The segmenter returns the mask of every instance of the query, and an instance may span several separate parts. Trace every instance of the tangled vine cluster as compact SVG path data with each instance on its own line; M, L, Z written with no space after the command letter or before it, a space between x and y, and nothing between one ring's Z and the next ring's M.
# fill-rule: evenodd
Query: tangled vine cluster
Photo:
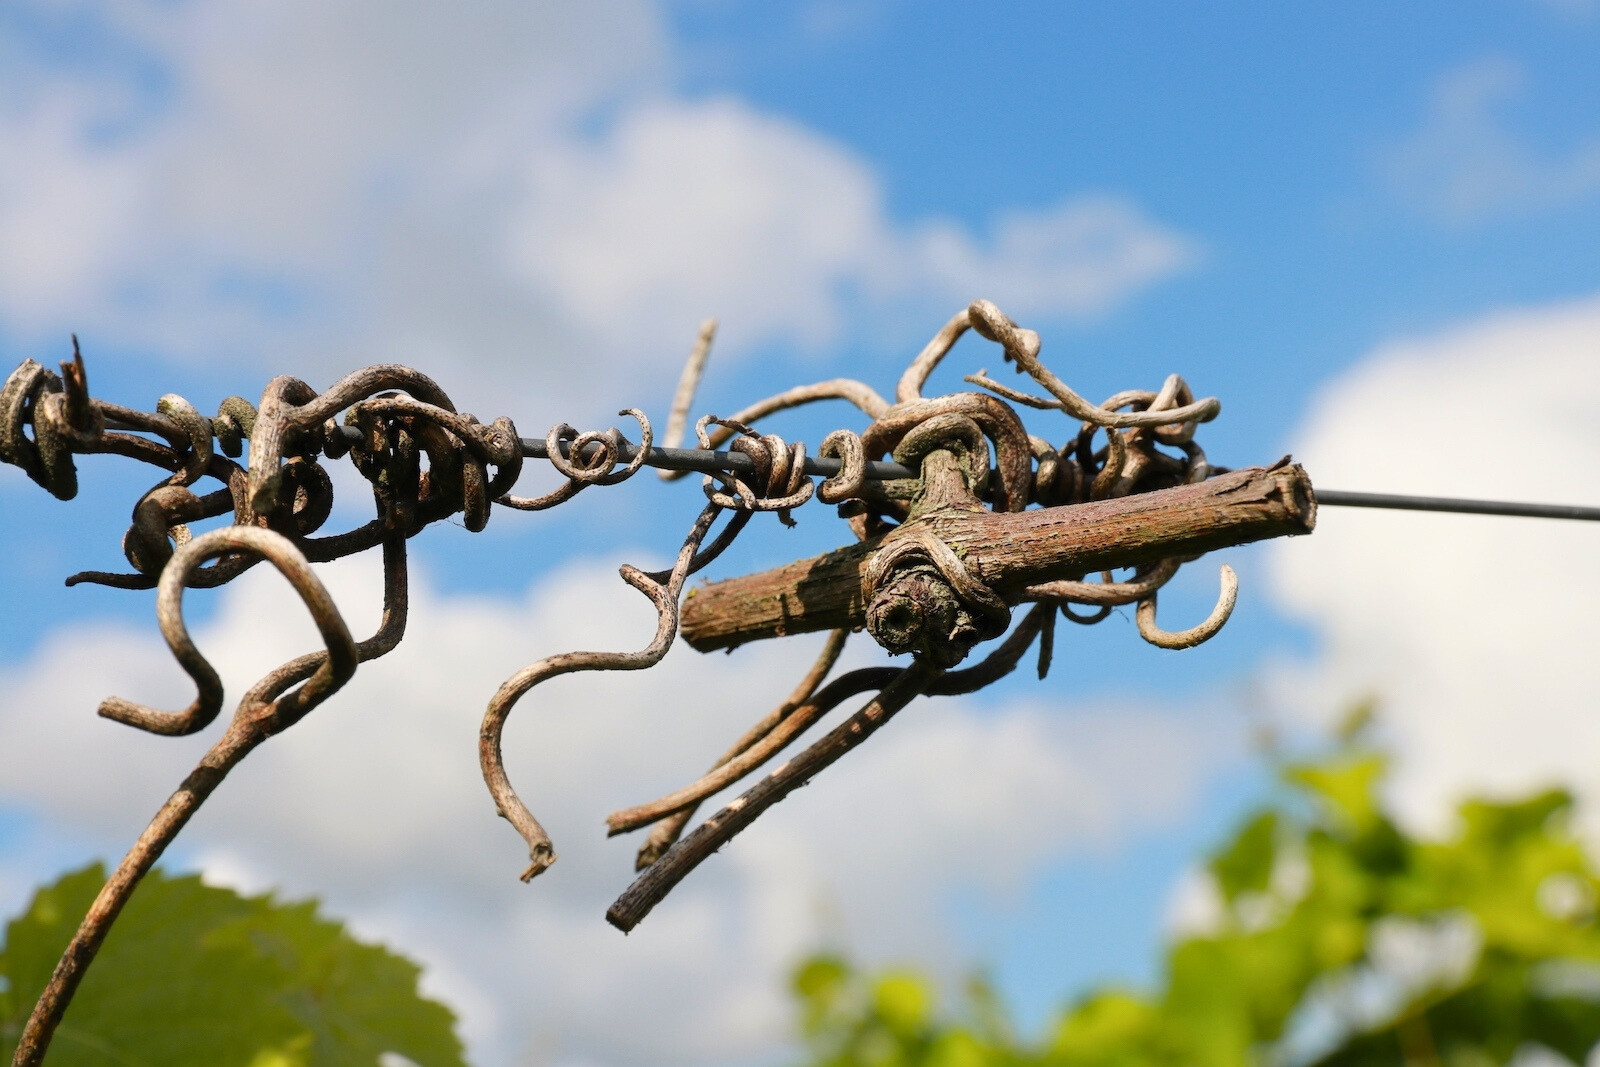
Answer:
M784 523L814 495L834 507L873 554L861 577L862 623L832 630L818 659L791 694L729 747L702 778L664 797L608 816L610 834L651 829L637 856L638 877L607 913L612 924L628 931L687 873L777 801L856 746L916 696L972 693L1011 672L1036 643L1039 677L1049 670L1056 618L1092 625L1120 605L1136 604L1139 634L1163 648L1189 647L1217 633L1232 611L1237 583L1224 566L1222 598L1204 623L1173 634L1155 624L1156 594L1191 556L1142 562L1127 579L1074 574L999 592L919 518L953 511L1007 513L1109 500L1203 482L1216 472L1195 440L1196 428L1220 412L1217 399L1197 399L1175 374L1158 391L1126 390L1095 406L1069 388L1039 361L1039 338L982 300L955 314L905 370L890 402L862 381L838 379L789 390L725 418L707 415L694 426L699 447L722 458L704 482L705 501L670 569L652 573L624 565L620 576L655 605L659 625L649 646L634 652L569 652L541 659L506 679L489 703L478 738L482 770L494 804L528 844L530 880L556 859L549 837L513 789L502 760L502 732L517 701L546 678L579 671L646 669L660 661L679 632L686 581L725 550L758 512L771 511ZM227 728L160 810L110 878L64 955L22 1038L15 1063L38 1063L79 980L135 886L202 803L252 749L299 721L347 682L360 664L390 652L403 638L407 613L406 540L430 524L458 515L468 531L483 530L495 507L536 511L559 505L587 488L625 482L655 455L651 421L634 408L642 442L633 446L617 429L583 433L559 424L540 442L522 440L508 417L486 423L458 410L437 383L407 367L381 364L352 373L322 392L291 376L272 379L257 405L230 396L210 418L175 393L144 413L92 397L77 341L59 375L30 360L17 367L0 390L0 455L61 500L77 493L75 456L110 452L167 472L135 504L122 547L129 571L80 573L67 580L157 591L157 620L172 653L197 686L193 703L173 712L110 696L98 709L107 718L160 735L192 735L213 723L225 702L220 676L191 640L182 615L185 589L220 586L265 559L293 585L315 621L326 647L277 666L240 697ZM356 641L311 566L378 547L384 560L384 611L376 634ZM923 385L960 336L970 328L989 340L1046 395L1018 391L980 372L965 379L981 390L924 398ZM869 420L864 429L831 432L810 462L804 446L752 428L769 414L823 400L847 400ZM761 767L839 704L872 693L860 710L685 836L699 804ZM354 530L322 534L333 508L333 484L324 463L346 458L370 485L377 515ZM909 666L871 667L828 678L850 634L863 626L889 652L913 654ZM675 398L665 445L679 445L711 338L704 329ZM526 455L544 455L566 481L539 497L513 495ZM1025 429L1016 406L1063 413L1071 430L1059 446ZM1004 636L977 664L955 670L974 645ZM873 477L888 457L912 477ZM227 516L227 524L196 535L190 525ZM1013 627L1012 607L1031 605Z

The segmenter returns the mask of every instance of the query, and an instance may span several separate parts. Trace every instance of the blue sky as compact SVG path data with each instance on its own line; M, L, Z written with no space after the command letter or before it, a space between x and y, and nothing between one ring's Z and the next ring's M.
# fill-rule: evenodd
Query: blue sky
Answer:
M96 394L139 407L177 390L205 409L287 372L320 384L369 361L419 365L483 418L509 413L530 437L556 421L605 426L637 404L659 417L698 320L724 321L698 407L723 413L790 384L849 374L887 391L906 361L954 310L983 295L1041 334L1050 366L1090 398L1179 374L1225 407L1200 436L1214 462L1246 466L1296 450L1321 486L1600 501L1587 396L1600 360L1600 5L1582 0L1383 4L646 3L320 6L204 0L32 0L0 9L0 359L59 360L80 332ZM623 883L622 852L570 851L573 883L496 889L480 925L424 922L419 907L465 909L485 889L341 867L335 816L318 844L240 804L197 828L175 858L227 881L315 895L426 959L484 1063L520 1063L530 1029L554 1032L571 1063L639 1063L639 1044L592 1019L599 993L657 977L697 987L716 1005L758 986L745 1029L688 1018L667 1052L685 1062L746 1062L778 1040L780 967L800 949L840 937L867 957L989 968L1029 1024L1095 980L1147 981L1194 858L1267 788L1248 736L1264 720L1312 735L1337 703L1373 687L1384 693L1402 810L1442 833L1450 797L1575 775L1596 741L1575 716L1598 690L1577 649L1600 600L1584 534L1488 520L1329 516L1309 543L1226 553L1244 580L1239 612L1219 638L1181 655L1142 646L1127 616L1063 635L1052 680L1014 679L883 744L885 755L799 796L763 845L740 839L713 894L683 906L732 908L695 953L570 929ZM120 850L138 823L66 801L36 766L82 745L112 767L155 751L89 719L105 685L183 693L138 653L154 640L150 595L59 585L75 569L116 567L125 514L152 477L96 459L70 504L0 470L0 681L0 902L69 864ZM413 689L453 669L445 694L470 720L504 672L607 620L552 621L543 608L627 558L668 552L696 507L694 485L643 478L540 516L498 515L482 536L441 524L414 544L438 618L514 617L547 641L411 661ZM925 879L926 850L959 827L925 781L882 810L910 859L830 826L879 776L933 774L959 737L974 747L970 809L1031 797L1056 806L1030 843L995 843L992 876ZM721 673L749 684L751 718L804 653L774 650L677 669L669 683L561 699L664 702L689 765L709 759L729 726L676 690ZM849 531L815 504L792 532L763 521L718 565L721 577L837 546ZM632 753L613 767L595 754L638 745L588 711L565 759L618 782L624 800L688 773ZM270 582L191 606L244 672ZM559 982L560 960L509 961L492 950L516 929L603 951L582 982ZM1192 565L1162 600L1163 619L1200 618L1216 593L1214 560ZM106 797L140 813L162 796L156 771L107 776ZM826 406L773 422L812 443L852 415ZM947 390L999 354L968 338L934 383ZM439 863L429 836L392 834L396 870ZM871 910L876 884L928 897L891 921ZM1508 720L1510 662L1548 678ZM481 874L495 879L516 860L490 825ZM597 827L605 796L574 788L575 825ZM1052 777L1018 752L1090 753ZM522 1019L508 1005L557 987L549 1017ZM490 821L472 782L450 781L464 816ZM41 678L84 664L66 693ZM277 771L321 780L285 754Z

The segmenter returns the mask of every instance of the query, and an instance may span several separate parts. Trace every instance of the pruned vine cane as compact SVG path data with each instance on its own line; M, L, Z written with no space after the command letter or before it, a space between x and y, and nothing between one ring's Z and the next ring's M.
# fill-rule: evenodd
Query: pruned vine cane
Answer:
M818 660L785 701L742 735L700 779L665 797L608 816L610 834L650 829L637 855L638 876L606 913L613 925L629 931L687 874L771 806L855 747L917 697L970 693L1008 674L1036 644L1039 677L1049 670L1056 618L1097 623L1119 605L1135 605L1140 636L1164 648L1190 648L1219 632L1232 611L1238 583L1225 565L1217 607L1195 627L1171 633L1156 624L1157 594L1183 564L1214 548L1311 531L1317 505L1305 472L1289 462L1231 472L1210 466L1194 433L1221 410L1174 374L1157 391L1125 390L1096 406L1078 395L1039 360L1039 338L982 300L957 313L908 366L889 401L863 382L840 378L776 394L726 418L703 416L694 427L701 452L678 450L715 327L703 327L675 397L662 448L645 413L629 408L642 437L636 446L615 429L587 433L559 424L541 440L521 440L508 417L482 424L422 373L392 364L357 370L321 392L290 376L271 380L257 405L231 396L211 418L174 393L146 413L92 397L77 345L59 375L28 360L0 388L0 456L62 500L77 493L75 456L111 452L168 472L136 502L122 548L130 570L83 572L67 580L157 591L157 621L174 656L196 685L196 699L174 712L108 696L99 714L154 734L185 735L207 729L224 707L221 678L190 639L181 611L185 588L220 586L265 559L299 592L327 647L273 669L240 698L228 726L117 866L68 947L25 1027L13 1064L39 1064L83 974L139 881L207 797L248 753L325 702L365 663L400 643L407 614L406 541L429 524L458 515L468 531L483 530L495 507L535 511L557 506L589 487L620 484L649 463L706 469L705 502L670 569L652 574L624 565L621 577L651 601L659 619L653 641L639 652L564 652L514 673L491 698L478 737L483 774L495 806L526 842L528 881L556 860L550 838L516 793L501 761L502 730L517 702L544 679L577 671L648 669L663 657L678 634L701 651L802 631L832 631ZM716 559L759 511L785 521L814 496L838 509L857 541L829 555L684 591L689 578ZM377 634L357 642L310 565L382 547L385 609ZM991 341L1044 395L1015 390L980 371L966 380L981 390L924 398L928 376L969 328ZM816 452L753 428L767 414L830 398L854 404L868 424L828 434ZM842 702L869 694L859 710L685 835L699 804L758 770ZM324 462L348 458L371 486L377 516L355 529L324 535L334 493ZM867 668L828 678L850 633L864 629L889 653L910 653L910 665ZM526 456L546 457L566 481L536 498L513 495ZM1070 423L1062 446L1025 428L1016 408L1060 412ZM1004 637L977 664L960 667L977 645ZM230 523L195 536L190 525L226 517Z

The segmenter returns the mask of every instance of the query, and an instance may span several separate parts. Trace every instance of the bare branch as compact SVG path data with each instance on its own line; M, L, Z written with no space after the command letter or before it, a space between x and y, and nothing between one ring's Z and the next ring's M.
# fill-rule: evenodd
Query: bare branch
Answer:
M503 728L517 701L542 680L575 671L648 669L661 659L680 630L700 650L815 629L834 630L817 661L783 703L756 722L697 782L653 802L612 814L611 834L655 824L637 859L644 872L607 915L627 931L691 870L760 814L864 740L916 696L974 692L1012 671L1037 640L1039 677L1050 667L1057 610L1076 623L1095 623L1115 604L1137 602L1140 635L1165 648L1191 647L1219 632L1236 602L1237 578L1224 566L1219 604L1201 625L1172 634L1155 625L1156 594L1183 562L1213 548L1312 530L1316 503L1303 470L1287 465L1217 474L1193 437L1221 408L1173 374L1158 391L1131 388L1091 406L1039 362L1039 338L981 299L954 315L904 371L891 404L864 382L841 378L779 392L723 419L708 414L695 425L699 450L679 449L717 325L704 322L675 393L662 449L642 411L638 447L616 428L584 432L560 423L541 440L520 438L509 417L486 424L458 410L436 382L408 367L381 364L351 373L321 392L292 376L272 379L257 405L230 396L210 419L175 392L147 413L92 398L78 348L57 374L27 360L0 384L0 455L61 500L78 492L75 456L111 453L158 467L162 480L137 500L122 548L131 572L87 571L67 581L157 590L157 621L175 659L196 684L196 699L177 712L108 697L100 714L150 732L177 736L206 729L223 707L221 678L189 636L181 606L185 588L220 586L266 558L297 588L327 646L278 666L244 693L225 732L153 819L102 890L35 1008L14 1062L36 1065L107 931L144 874L229 771L261 742L297 722L347 681L358 664L397 647L407 615L406 538L457 514L468 531L483 530L495 505L534 512L564 503L589 486L618 485L649 464L705 471L707 502L667 571L620 570L657 610L656 635L638 652L562 652L517 671L490 700L479 731L479 762L495 805L527 843L529 880L556 858L548 836L513 788L503 764ZM815 494L839 509L861 543L757 575L714 583L684 597L688 577L717 559L759 511L774 511L784 523ZM383 545L384 621L372 638L356 644L309 566ZM924 398L928 378L969 328L991 340L1049 396L1026 394L979 374L966 379L990 392ZM679 841L699 803L759 768L845 699L877 691L856 713ZM827 434L812 461L805 445L751 428L765 416L830 398L850 401L871 421ZM372 487L378 518L349 530L318 536L333 512L333 483L322 462L347 458ZM864 625L883 648L912 651L912 666L859 669L824 684L850 631ZM1024 426L1013 404L1061 412L1082 424L1059 450ZM539 497L513 495L527 456L546 459L566 480ZM1004 632L1019 601L1038 601L977 666L948 671L977 643ZM707 542L717 514L731 508L730 521ZM228 518L232 525L197 534L194 525ZM1099 605L1099 615L1073 615L1072 603ZM1136 568L1132 580L1112 580L1118 567Z
M937 679L942 670L919 662L906 669L854 715L792 760L783 764L677 844L639 876L607 911L607 920L625 933L633 929L666 894L701 862L724 845L759 816L865 740Z
M686 362L674 394L663 440L664 447L675 448L682 444L691 407L706 364L719 321L713 317L703 321L699 329L696 341ZM658 472L664 480L669 479L669 472Z

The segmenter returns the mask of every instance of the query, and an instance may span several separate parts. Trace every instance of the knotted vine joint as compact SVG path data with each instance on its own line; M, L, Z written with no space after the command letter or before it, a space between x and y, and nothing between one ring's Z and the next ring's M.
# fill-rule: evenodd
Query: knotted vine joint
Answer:
M976 644L1003 634L1010 622L1010 611L1001 599L985 587L980 595L963 597L919 542L903 541L880 551L880 558L892 554L894 559L868 601L866 627L877 642L892 654L908 652L937 667L948 668L959 664ZM905 549L904 554L894 554L896 547Z
M890 533L871 558L863 576L862 599L866 606L866 628L880 646L894 654L910 652L919 660L944 669L958 665L975 645L1004 633L1010 622L1010 611L1004 600L971 572L956 551L929 528L934 517L955 512L984 510L981 499L989 474L987 441L978 425L965 415L946 413L933 416L908 433L893 454L898 462L921 469L908 521Z

